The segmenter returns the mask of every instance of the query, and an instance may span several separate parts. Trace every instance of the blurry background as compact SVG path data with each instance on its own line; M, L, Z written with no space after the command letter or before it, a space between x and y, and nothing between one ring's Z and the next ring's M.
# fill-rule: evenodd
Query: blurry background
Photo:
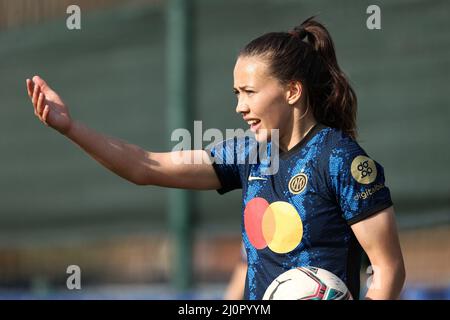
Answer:
M153 187L139 187L115 176L92 160L66 139L37 122L25 90L25 79L38 73L59 93L70 107L72 116L100 132L120 138L154 151L170 150L176 143L171 141L167 105L172 91L168 82L168 19L169 1L160 0L112 1L0 0L0 298L220 298L234 266L239 260L241 202L239 190L220 197L215 191L190 193L192 218L188 221L192 236L192 282L181 284L173 280L175 274L185 275L175 257L175 235L169 218L169 190ZM192 26L190 41L193 56L188 79L193 100L189 118L203 121L203 130L247 127L235 112L235 99L232 93L232 72L237 52L250 40L266 32L288 30L314 13L328 28L335 42L339 63L351 80L359 100L359 142L371 156L383 165L398 215L401 240L407 271L404 299L450 298L450 126L450 98L448 92L450 76L450 3L444 0L376 1L381 9L381 30L368 30L366 9L372 1L230 0L193 0L190 15ZM66 290L66 267L73 264L80 266L82 291ZM76 3L81 9L81 30L68 30L66 7ZM363 269L362 289L367 276Z

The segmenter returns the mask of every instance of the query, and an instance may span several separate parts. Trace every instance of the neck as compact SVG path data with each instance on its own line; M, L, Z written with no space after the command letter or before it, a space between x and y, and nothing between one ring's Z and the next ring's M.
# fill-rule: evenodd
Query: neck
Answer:
M288 151L296 145L305 138L305 137L314 126L317 122L313 115L309 110L307 114L304 114L304 110L300 115L299 109L295 109L293 114L291 122L284 128L284 134L280 138L280 149L284 152Z

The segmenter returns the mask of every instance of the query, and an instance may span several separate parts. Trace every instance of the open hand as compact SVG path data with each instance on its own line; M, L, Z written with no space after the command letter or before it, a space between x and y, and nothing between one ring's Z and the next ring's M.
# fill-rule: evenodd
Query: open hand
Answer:
M70 129L72 122L67 106L65 104L56 92L51 89L43 79L38 76L34 76L32 80L28 79L26 80L27 90L33 105L35 114L39 119L42 122L46 125L51 127L63 134L66 134Z

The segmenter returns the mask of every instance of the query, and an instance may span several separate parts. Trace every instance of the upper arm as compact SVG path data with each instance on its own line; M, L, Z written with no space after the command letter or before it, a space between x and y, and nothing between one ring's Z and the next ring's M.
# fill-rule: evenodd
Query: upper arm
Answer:
M401 251L393 206L392 206L352 225L351 227L357 239L368 256L374 270L379 269L389 270L393 273L404 273L403 257ZM399 274L396 276L404 276L403 274Z
M336 145L331 153L328 164L328 171L331 190L332 195L336 198L338 204L342 212L343 217L350 226L366 219L371 216L392 206L392 201L389 189L385 184L384 169L380 164L370 158L356 142L349 139L343 139Z
M149 184L167 187L191 189L215 189L222 193L242 187L241 175L244 174L245 168L242 164L246 157L246 152L249 152L249 143L248 139L241 139L233 138L218 143L205 150L180 150L163 153L155 153L147 152L143 158L145 163L140 167L144 168L137 180L143 182L139 184Z
M143 171L137 179L141 185L154 185L166 187L177 188L206 190L219 189L221 184L217 176L206 151L202 150L189 150L187 151L178 151L159 153L147 152L144 158Z
M370 297L386 298L397 297L403 284L404 276L404 268L395 219L395 215L389 189L385 185L384 169L380 164L370 158L356 142L349 139L341 139L335 144L330 156L328 170L330 177L330 188L342 212L343 217L351 227L357 239L369 258L377 281L383 285L381 290L375 289L370 292Z

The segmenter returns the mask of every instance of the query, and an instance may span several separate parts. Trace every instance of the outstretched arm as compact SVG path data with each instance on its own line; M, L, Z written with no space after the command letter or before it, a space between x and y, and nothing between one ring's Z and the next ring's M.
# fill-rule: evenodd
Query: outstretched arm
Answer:
M366 295L366 299L398 299L402 289L405 279L405 271L403 259L398 236L393 207L392 206L377 213L366 219L352 225L352 229L356 237L368 256L374 273L370 287Z
M45 81L36 75L32 80L26 79L28 93L33 105L35 114L42 123L53 128L70 139L101 164L116 174L138 185L154 185L177 188L196 189L217 189L221 186L206 152L202 150L183 151L162 153L149 152L133 144L98 133L77 121L72 120L67 107L63 101L55 91L51 89ZM184 159L192 159L196 157L202 159L201 163L192 161L180 161Z

